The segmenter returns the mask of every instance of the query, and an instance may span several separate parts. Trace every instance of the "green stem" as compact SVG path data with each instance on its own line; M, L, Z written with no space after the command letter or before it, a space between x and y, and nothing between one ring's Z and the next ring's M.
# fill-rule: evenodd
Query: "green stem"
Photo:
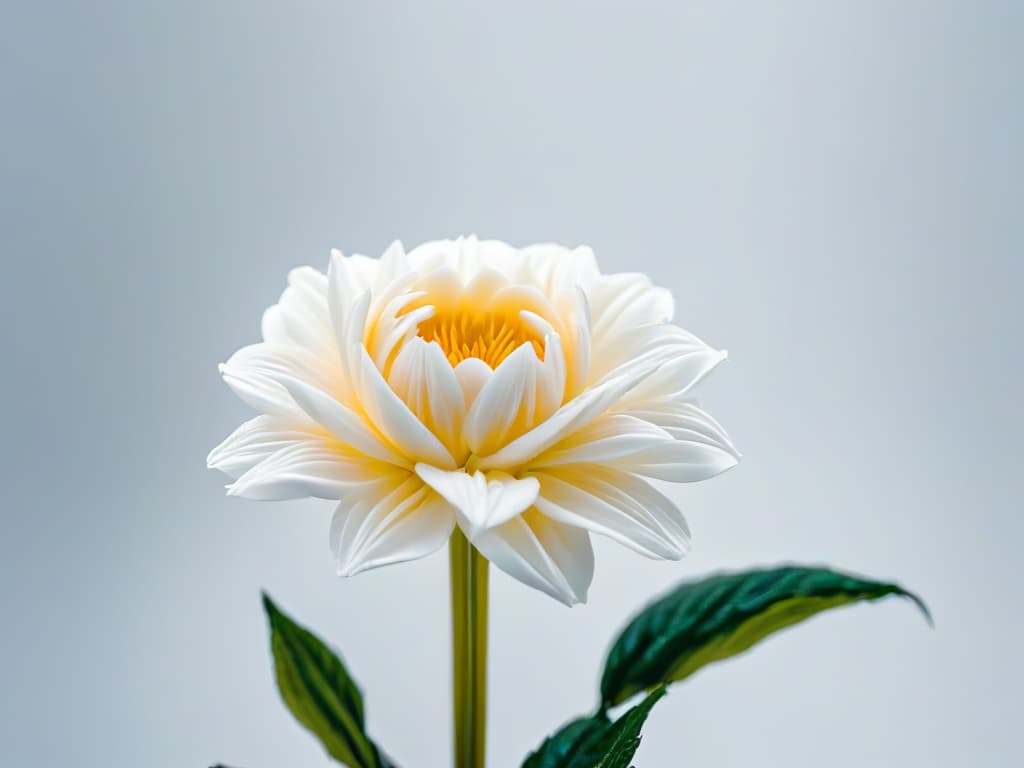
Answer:
M450 541L450 576L452 613L454 760L454 768L484 768L485 747L488 598L488 561L473 547L460 530L456 529Z

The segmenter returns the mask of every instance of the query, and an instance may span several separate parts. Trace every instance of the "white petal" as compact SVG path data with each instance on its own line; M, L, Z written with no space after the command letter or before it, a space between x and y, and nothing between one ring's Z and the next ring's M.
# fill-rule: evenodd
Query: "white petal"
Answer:
M477 472L472 475L462 471L446 471L424 464L416 464L416 471L423 481L436 491L458 511L461 525L470 537L487 528L498 526L519 515L532 505L538 496L539 484L535 478L517 479L502 472Z
M632 363L639 357L656 357L666 364L690 355L704 353L717 354L717 351L695 336L677 326L665 323L658 323L617 330L614 338L593 344L589 381L593 381L608 376L612 372Z
M362 343L369 307L372 297L357 278L352 263L338 252L333 252L328 273L328 296L329 316L339 357L342 395L345 400L354 399L355 378L359 363L358 348Z
M587 592L593 576L594 560L590 538L585 530L561 524L538 513L536 509L530 509L501 526L485 530L472 539L473 544L489 561L514 578L551 596L569 606L586 601Z
M674 440L668 432L650 423L630 415L620 414L606 414L585 427L570 435L531 462L531 467L557 466L567 464L613 462Z
M691 389L728 356L725 352L716 350L686 331L671 324L637 326L621 334L613 345L594 346L590 376L612 376L637 364L638 359L657 363L651 375L626 398L632 407L638 407L647 400L669 396L679 397Z
M522 249L521 253L526 256L530 275L549 296L570 295L579 286L590 286L600 275L592 249L586 246L570 249L560 245L547 243L528 246Z
M707 479L731 468L737 464L741 456L722 427L710 416L694 403L671 397L644 403L645 410L630 410L629 415L657 426L672 437L672 442L662 445L653 445L649 448L635 453L616 465L623 469L654 478L678 482L689 482Z
M414 338L405 344L392 365L388 379L390 387L406 404L415 416L441 440L461 465L466 459L466 451L462 435L462 427L466 412L464 395L454 372L440 346L433 342L429 344L420 338Z
M566 361L560 337L546 320L532 312L523 309L520 314L525 323L544 338L544 358L537 367L536 384L536 407L531 420L535 423L547 418L554 413L564 401L567 381Z
M311 422L301 424L295 420L266 415L261 415L244 423L210 453L207 460L207 468L216 469L236 478L280 449L306 441L322 439L327 433Z
M410 263L400 240L395 240L385 249L379 260L375 260L379 266L373 289L374 295L382 295L387 293L387 286L394 284L396 280L402 280L412 274Z
M579 286L576 290L576 300L574 309L569 313L568 322L572 333L568 356L566 393L567 397L576 397L590 379L591 361L591 350L592 346L589 311L586 292Z
M219 367L225 381L244 402L261 412L286 417L302 417L301 411L278 380L282 375L309 382L315 386L329 386L317 361L301 349L284 347L274 344L260 343L241 348L225 363Z
M712 478L736 466L738 462L737 458L728 451L701 443L671 440L614 463L617 468L655 479L678 483L696 482Z
M361 417L332 397L320 390L291 377L283 376L277 379L305 414L332 433L336 439L362 454L393 464L411 468L412 463L386 443L370 425Z
M454 372L462 390L467 410L471 407L477 396L494 371L482 359L470 357L463 360L455 367Z
M524 343L503 360L486 382L474 401L465 421L464 434L467 443L473 452L482 455L492 453L534 425L536 398L536 377L539 362L531 344Z
M430 305L418 307L404 314L399 314L406 304L420 297L417 293L408 293L399 297L385 308L384 313L379 317L367 346L368 351L379 370L389 376L389 363L392 359L396 350L401 350L409 342L417 338L419 324L434 315L436 309Z
M282 317L282 313L280 305L275 304L270 307L264 312L261 322L261 333L264 341L277 344L288 344L291 340Z
M288 276L289 284L276 304L264 313L262 328L264 340L291 349L297 347L328 364L337 364L326 300L326 277L313 267L300 267L291 271Z
M360 347L359 389L361 396L361 403L374 426L395 446L401 450L402 454L416 461L421 461L449 469L455 469L455 461L443 443L417 418L408 407L388 385L370 358L366 348Z
M609 467L590 464L548 469L530 473L539 479L541 487L536 506L542 513L560 522L585 528L595 533L605 535L648 557L659 559L680 559L688 548L689 532L681 513L670 500L641 478Z
M671 397L646 401L641 407L629 409L629 415L642 419L663 429L678 440L698 441L723 448L732 453L737 459L741 457L723 427L707 413L700 408L695 401Z
M332 249L327 276L327 288L326 293L329 308L339 299L349 304L363 294L371 291L377 270L369 265L375 264L375 260L357 256L345 256L340 250Z
M339 576L351 576L369 569L424 557L436 551L448 540L455 525L455 513L451 506L413 475L403 474L384 477L353 490L342 498L331 524L331 546L336 556Z
M557 466L584 463L599 463L644 476L675 482L693 482L710 478L736 465L739 457L727 442L718 441L713 433L707 431L697 439L687 437L677 438L666 430L631 414L608 414L575 433L531 462L531 467Z
M331 263L338 262L343 268L342 281L343 285L341 286L349 297L353 298L371 290L378 277L380 269L380 260L357 254L346 256L339 249L331 249ZM328 284L331 280L330 267L328 273Z
M680 398L690 392L702 380L727 358L727 352L708 348L683 353L661 366L624 398L619 407L623 410L630 410L643 407L645 403L653 399L668 397Z
M650 373L656 362L641 359L620 374L592 387L564 405L550 417L541 422L535 427L490 455L479 457L480 468L514 468L525 464L542 452L577 430L585 426L610 408Z
M464 293L476 298L493 297L506 288L526 288L521 286L509 286L508 279L500 272L490 266L481 265L471 279L466 283ZM544 300L541 294L540 301Z
M282 295L282 318L293 339L301 339L308 333L317 338L330 329L326 312L326 285L325 276L318 270L309 266L292 269L288 276L289 285Z
M674 303L670 292L662 288L655 287L645 275L637 273L620 273L601 276L588 291L593 324L592 331L595 341L599 344L623 330L642 325L666 322L671 319L674 311Z
M323 439L297 443L278 450L243 474L228 490L228 494L255 500L282 500L312 497L330 499L340 499L351 485L364 483L376 476L387 466L378 461L343 452L334 441Z

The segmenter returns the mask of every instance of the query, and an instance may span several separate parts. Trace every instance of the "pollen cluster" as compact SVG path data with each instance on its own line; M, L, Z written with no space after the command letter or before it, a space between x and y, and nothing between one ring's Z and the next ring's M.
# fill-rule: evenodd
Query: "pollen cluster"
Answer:
M544 339L522 319L518 312L503 308L497 311L489 310L476 310L463 306L452 312L440 309L431 317L421 322L418 327L418 335L428 342L436 341L453 367L465 359L473 357L478 358L494 369L517 348L525 343L531 343L539 359L544 359Z

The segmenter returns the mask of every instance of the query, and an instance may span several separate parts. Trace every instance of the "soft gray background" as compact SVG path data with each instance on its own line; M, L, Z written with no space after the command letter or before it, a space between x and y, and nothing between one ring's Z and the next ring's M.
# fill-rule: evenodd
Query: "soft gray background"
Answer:
M108 2L3 2L0 20L0 188L3 480L0 748L3 765L178 768L222 761L246 768L329 765L326 757L281 707L271 679L260 588L338 645L367 691L371 731L406 767L433 768L449 761L446 556L339 581L326 545L330 503L261 504L222 497L223 479L203 466L206 452L248 414L217 378L215 364L258 335L258 319L296 264L325 266L330 246L377 255L385 246L473 232L522 244L543 239L594 246L606 271L642 269L677 293L679 322L732 354L705 388L705 399L747 455L740 468L710 483L674 489L695 530L695 553L682 563L653 563L602 544L590 604L571 611L501 575L494 576L490 764L510 768L556 724L593 704L597 668L612 632L639 602L680 579L719 568L791 560L824 562L909 584L932 602L936 631L900 601L837 612L767 642L752 655L702 672L656 709L637 759L638 766L1008 766L1021 763L1020 505L1022 214L1022 5L925 2L601 3Z

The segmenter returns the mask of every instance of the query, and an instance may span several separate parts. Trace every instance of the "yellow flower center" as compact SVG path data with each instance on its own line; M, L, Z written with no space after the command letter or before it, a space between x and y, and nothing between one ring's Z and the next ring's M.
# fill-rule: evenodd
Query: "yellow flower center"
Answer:
M472 357L478 358L494 369L517 348L525 343L531 343L539 359L544 360L544 338L522 319L518 310L504 307L475 310L465 304L459 307L448 308L438 307L434 315L418 324L418 335L428 342L437 341L453 367L465 359Z

